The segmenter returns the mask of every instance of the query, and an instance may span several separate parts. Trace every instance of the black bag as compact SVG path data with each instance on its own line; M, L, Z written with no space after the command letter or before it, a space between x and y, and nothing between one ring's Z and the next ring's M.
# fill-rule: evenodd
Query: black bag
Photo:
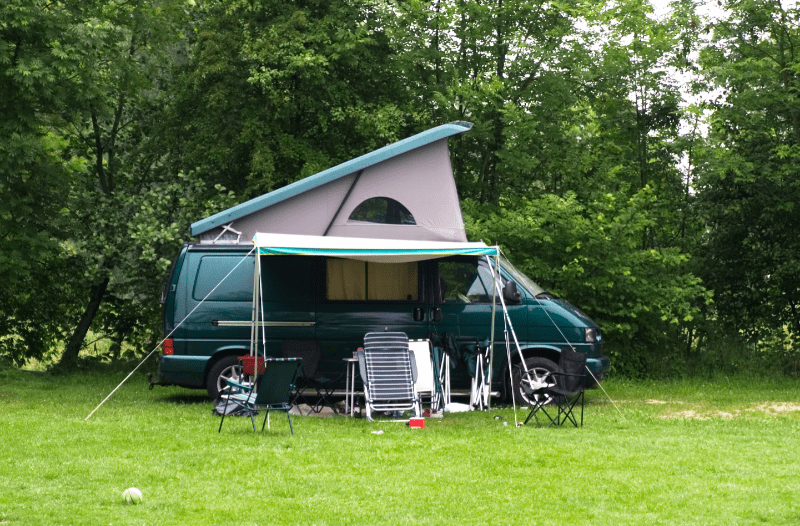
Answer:
M253 411L244 408L237 404L231 403L227 403L227 409L226 406L226 400L218 399L214 408L211 413L218 416L225 414L225 416L251 416L255 414Z

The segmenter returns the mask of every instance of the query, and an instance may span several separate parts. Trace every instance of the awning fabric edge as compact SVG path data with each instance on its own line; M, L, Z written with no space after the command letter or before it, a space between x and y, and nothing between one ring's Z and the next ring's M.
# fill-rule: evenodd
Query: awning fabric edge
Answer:
M487 255L492 256L499 254L499 247L489 246L482 242L468 242L464 243L450 242L334 237L258 233L252 238L260 255L297 255L337 257L376 262L402 262L426 260L458 255L481 256Z

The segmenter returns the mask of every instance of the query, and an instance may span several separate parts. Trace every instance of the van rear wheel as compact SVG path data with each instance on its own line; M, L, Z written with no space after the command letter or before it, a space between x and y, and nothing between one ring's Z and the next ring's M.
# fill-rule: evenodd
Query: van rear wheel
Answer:
M223 388L227 385L225 380L230 379L239 382L243 381L243 376L241 366L237 356L226 356L217 361L210 369L207 380L207 390L210 399L217 400Z
M517 404L532 406L535 401L522 389L523 383L534 383L541 382L548 374L557 370L558 368L557 364L551 360L541 357L530 357L525 360L528 372L526 376L523 368L520 363L514 366L512 375L513 383L513 391Z

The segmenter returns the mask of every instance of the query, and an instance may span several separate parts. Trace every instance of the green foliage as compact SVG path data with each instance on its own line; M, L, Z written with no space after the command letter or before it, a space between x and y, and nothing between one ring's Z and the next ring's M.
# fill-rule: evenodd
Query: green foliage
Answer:
M706 249L702 262L705 279L715 290L720 319L735 331L741 331L754 342L768 338L780 338L786 330L796 338L800 331L800 246L796 232L800 211L796 205L800 198L800 173L798 169L800 146L800 104L796 98L800 83L797 48L800 43L800 10L771 1L730 2L731 16L715 27L711 43L703 51L701 62L707 83L718 90L718 98L710 104L713 113L708 147L701 152L700 204L708 221Z
M505 202L496 207L481 206L471 200L463 204L470 237L500 244L515 265L546 288L568 299L600 324L604 334L604 353L613 357L615 370L620 373L637 376L658 374L657 365L664 355L676 357L680 342L680 330L700 314L699 306L710 301L711 295L703 287L699 279L684 269L689 256L674 248L641 248L642 233L653 226L654 218L651 212L657 201L648 186L632 197L621 202L610 194L588 205L580 204L572 194L561 197L549 194L539 198Z
M74 98L81 88L75 73L86 50L85 32L69 7L60 3L14 0L0 5L0 149L0 272L5 283L0 289L0 302L3 312L0 318L0 353L20 364L27 356L40 358L52 353L63 336L70 311L55 298L73 299L74 295L66 280L74 263L69 247L70 227L66 211L71 178L83 170L81 160L62 155L66 139L57 128L62 116L74 110Z
M415 118L400 78L393 66L394 52L372 7L363 1L312 3L264 0L255 2L203 2L193 29L191 55L173 87L175 103L171 110L167 148L174 152L169 161L180 170L191 170L208 182L217 182L246 198L260 195L404 137Z
M589 52L590 42L579 24L582 7L576 4L521 1L477 3L432 1L428 2L402 2L393 7L398 21L387 28L388 35L404 50L397 60L419 105L435 124L464 119L475 124L472 131L453 140L451 146L455 176L460 196L496 205L502 197L552 189L557 192L563 185L582 180L579 145L575 139L585 121L581 105L581 84L591 59Z
M800 250L793 226L798 223L800 135L799 9L771 0L731 0L716 18L704 17L693 0L674 1L671 14L658 20L646 1L587 3L495 0L488 2L421 0L402 2L241 0L184 2L137 0L131 2L8 0L0 6L0 269L0 357L20 363L28 359L74 358L90 333L111 340L111 354L152 344L159 331L158 294L166 268L195 220L438 124L461 119L474 123L473 132L450 139L454 172L471 236L499 241L522 269L586 311L602 325L616 371L633 376L673 374L716 368L737 371L748 355L780 361L782 370L793 371L800 327Z

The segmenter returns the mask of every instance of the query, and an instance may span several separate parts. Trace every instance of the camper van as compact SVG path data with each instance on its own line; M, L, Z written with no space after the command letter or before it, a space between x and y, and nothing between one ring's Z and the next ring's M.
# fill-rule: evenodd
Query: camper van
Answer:
M471 123L457 122L434 127L193 223L189 234L198 241L184 245L170 271L163 292L165 342L156 383L207 389L213 399L219 394L224 377L237 373L238 357L250 351L254 291L259 291L264 302L263 335L267 355L280 356L284 342L298 340L320 345L322 357L319 374L335 375L345 369L345 361L362 345L364 334L373 331L400 331L412 338L433 338L447 343L454 366L452 386L469 385L465 356L491 334L492 312L496 298L488 259L473 252L445 253L450 257L410 261L362 260L311 252L261 256L261 283L254 289L254 242L260 235L309 236L325 246L333 239L358 239L368 245L383 244L388 247L418 243L469 245L450 159L448 138L471 130ZM492 389L507 394L510 388L506 379L524 359L528 370L555 370L562 349L570 347L587 354L589 384L600 382L608 371L609 361L602 353L600 328L580 310L545 291L506 261L501 261L501 292L521 350L507 358L503 314L496 316Z
M280 357L284 340L315 340L321 348L320 374L334 378L344 372L345 362L363 343L364 333L378 331L400 331L415 339L430 338L453 341L451 382L453 389L469 388L468 351L490 336L493 311L491 261L484 257L466 256L398 263L379 263L330 257L288 256L261 256L261 289L265 326L263 342L267 356ZM171 334L163 349L156 384L206 389L211 399L217 398L225 378L240 375L238 357L250 353L250 347L255 257L249 247L185 243L167 278L162 295L165 334ZM561 350L570 347L587 354L588 384L595 385L606 376L610 360L602 354L601 330L590 318L564 300L552 296L502 258L500 262L501 291L528 369L555 371ZM510 396L509 356L512 369L521 359L511 339L511 352L507 354L502 311L497 297L492 390ZM518 401L525 394L517 390Z

